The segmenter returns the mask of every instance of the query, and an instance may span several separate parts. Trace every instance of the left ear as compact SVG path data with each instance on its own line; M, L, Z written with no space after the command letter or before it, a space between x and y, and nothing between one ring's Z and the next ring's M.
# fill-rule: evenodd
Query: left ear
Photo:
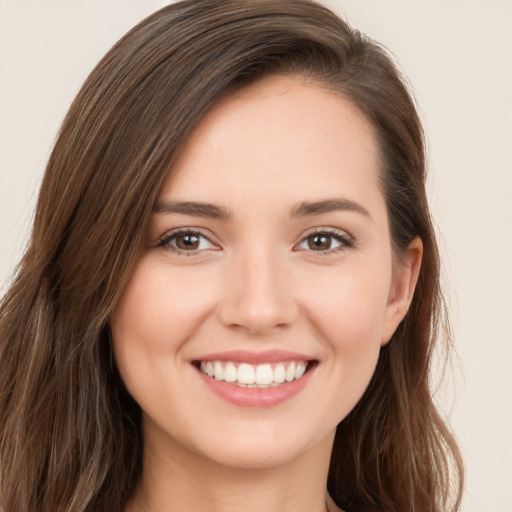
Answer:
M398 326L405 316L408 310L413 297L420 270L423 252L423 245L420 238L416 238L410 242L405 254L398 262L394 264L391 286L383 322L381 345L383 346L388 343Z

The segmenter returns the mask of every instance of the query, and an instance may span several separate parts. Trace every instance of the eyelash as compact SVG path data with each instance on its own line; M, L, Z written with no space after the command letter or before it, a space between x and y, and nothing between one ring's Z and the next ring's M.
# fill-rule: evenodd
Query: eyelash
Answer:
M309 233L300 240L299 245L303 243L308 239L315 236L322 235L329 237L339 242L340 246L331 249L315 251L311 249L311 252L315 253L319 256L326 256L337 253L344 250L352 248L355 244L355 240L351 236L344 232L331 228L319 228Z
M321 228L313 231L304 236L295 247L305 242L311 237L323 235L339 242L340 246L331 249L314 251L310 250L320 256L327 256L351 248L355 245L354 239L346 233L330 228ZM171 243L178 235L189 235L206 239L211 244L216 245L208 236L199 230L187 228L181 228L165 234L159 240L158 247L162 247L177 254L188 256L196 256L200 250L185 250L172 246Z
M194 250L187 251L174 246L170 245L173 239L179 235L189 235L194 236L208 240L209 243L215 245L208 236L199 230L195 229L186 228L182 228L173 231L162 236L159 241L158 246L171 251L178 254L188 256L195 256L200 251Z

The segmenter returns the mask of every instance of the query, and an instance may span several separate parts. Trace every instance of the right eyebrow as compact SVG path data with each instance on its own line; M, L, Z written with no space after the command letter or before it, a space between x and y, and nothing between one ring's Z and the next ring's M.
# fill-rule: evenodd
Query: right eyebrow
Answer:
M178 214L196 216L217 219L227 221L232 218L231 212L224 208L208 203L189 201L175 201L165 200L157 203L153 209L153 212L157 213Z

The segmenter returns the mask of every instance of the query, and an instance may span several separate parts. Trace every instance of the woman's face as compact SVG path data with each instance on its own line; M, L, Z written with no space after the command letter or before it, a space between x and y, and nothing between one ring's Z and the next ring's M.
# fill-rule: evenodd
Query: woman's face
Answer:
M147 233L147 245L111 319L116 361L127 389L142 408L146 449L179 451L228 466L249 467L276 466L331 444L335 428L360 399L374 372L381 346L387 342L408 308L414 280L414 258L399 271L394 270L385 203L378 182L378 155L371 126L354 107L340 96L298 78L273 77L260 81L226 97L207 115L188 142L163 184Z

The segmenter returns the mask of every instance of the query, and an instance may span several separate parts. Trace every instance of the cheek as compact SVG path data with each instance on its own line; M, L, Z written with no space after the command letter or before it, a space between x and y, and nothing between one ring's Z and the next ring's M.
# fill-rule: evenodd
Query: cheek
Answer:
M383 318L387 302L389 283L382 273L362 272L355 269L330 274L323 279L318 274L314 289L310 291L308 306L304 308L317 335L324 345L326 357L323 362L329 380L324 389L332 391L317 399L321 403L321 409L328 411L325 424L336 424L348 415L362 397L373 375L380 353Z
M380 346L381 331L389 293L390 280L388 276L389 272L383 271L380 267L372 269L367 267L357 268L347 267L324 273L317 272L314 282L314 287L309 287L307 302L308 306L304 308L309 314L311 323L323 334L323 338L328 342L332 350L343 350L356 353L371 345Z
M181 348L191 336L211 307L211 294L200 285L201 277L185 272L176 272L175 268L147 258L140 261L111 318L110 322L116 363L127 389L141 406L158 409L161 405L166 390L173 389L182 377L178 371L170 372L182 355Z
M142 260L136 269L111 319L111 325L115 340L132 340L132 345L138 345L140 350L148 349L165 351L174 350L191 335L194 328L208 312L213 298L204 284L204 280L196 273L173 272L173 268L163 264Z

